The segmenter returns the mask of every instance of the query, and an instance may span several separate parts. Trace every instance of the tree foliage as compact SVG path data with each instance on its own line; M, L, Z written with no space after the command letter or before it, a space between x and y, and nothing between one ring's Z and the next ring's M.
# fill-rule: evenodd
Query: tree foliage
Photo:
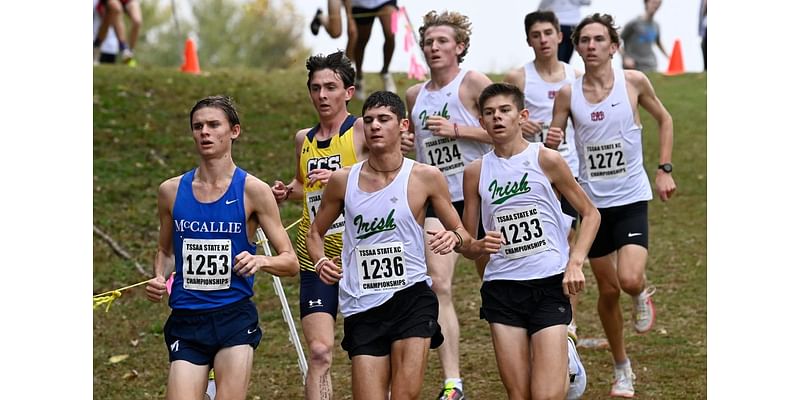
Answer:
M221 67L232 68L241 67L270 69L287 67L306 57L309 51L302 43L302 30L306 24L289 1L252 0L244 2L240 0L194 0L187 9L179 9L177 18L173 13L172 4L154 1L142 1L143 25L140 44L137 48L137 59L143 65L179 66L183 61L183 47L187 36L195 39L201 67ZM182 12L189 17L181 17Z

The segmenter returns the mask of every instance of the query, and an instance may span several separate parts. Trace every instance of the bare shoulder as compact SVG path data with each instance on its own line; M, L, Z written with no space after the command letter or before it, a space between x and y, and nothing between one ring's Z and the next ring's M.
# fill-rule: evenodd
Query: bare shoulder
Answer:
M406 90L405 95L407 103L411 103L414 102L420 91L424 82L420 83L417 83L410 87Z
M474 160L467 165L464 170L464 174L467 175L479 175L481 169L483 156Z
M345 167L338 169L332 173L329 179L328 188L332 184L346 184L349 175L352 168L352 166L345 166Z
M625 75L625 79L627 83L639 89L649 86L650 82L646 75L642 72L637 70L628 69L624 70Z
M556 150L548 148L545 146L541 146L539 152L538 160L541 167L545 169L549 169L554 167L560 163L558 162L564 162L563 158L560 153Z
M364 131L364 122L362 117L357 117L356 121L354 122L353 127L354 131L360 131L362 134Z
M272 197L272 192L270 186L262 180L254 175L248 173L245 179L245 185L244 187L246 196L251 199L255 197L256 198L262 198L268 194Z
M295 142L298 146L302 144L311 128L303 128L305 129L301 129L296 133L295 138Z
M180 175L175 177L170 178L162 182L159 186L159 195L169 195L174 198L177 192L181 179L184 175Z
M462 84L466 84L471 89L477 92L476 96L480 94L480 93L484 88L492 83L491 79L486 75L480 72L473 70L469 70L465 75L464 80Z
M510 70L504 77L503 81L510 84L514 85L522 89L524 86L525 78L525 74L524 67L521 67Z
M557 94L559 96L565 96L570 97L572 92L572 85L570 84L564 84L559 90Z
M422 181L423 182L432 182L437 179L441 176L443 176L441 172L438 168L428 164L414 161L411 172L411 177Z
M542 146L539 151L538 160L540 166L550 181L555 182L566 177L572 179L571 172L564 159L558 151Z

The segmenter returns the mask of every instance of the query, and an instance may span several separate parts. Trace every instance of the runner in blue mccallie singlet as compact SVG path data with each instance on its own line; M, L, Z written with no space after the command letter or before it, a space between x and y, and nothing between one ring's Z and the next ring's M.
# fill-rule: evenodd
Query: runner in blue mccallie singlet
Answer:
M199 167L162 183L159 188L158 203L160 226L157 255L154 261L154 278L147 282L146 292L149 300L159 303L166 291L165 276L167 266L175 259L175 277L169 301L172 312L164 327L164 338L169 351L170 367L166 398L171 399L190 395L200 399L205 392L210 367L216 370L217 395L221 398L244 399L249 382L254 350L258 346L262 334L255 305L250 299L253 294L254 274L260 270L279 276L294 276L300 267L288 236L282 226L276 202L268 185L235 165L231 157L232 143L241 133L238 116L230 98L215 95L199 101L190 112L190 126L200 160ZM258 227L262 228L276 251L276 256L256 255L255 232Z

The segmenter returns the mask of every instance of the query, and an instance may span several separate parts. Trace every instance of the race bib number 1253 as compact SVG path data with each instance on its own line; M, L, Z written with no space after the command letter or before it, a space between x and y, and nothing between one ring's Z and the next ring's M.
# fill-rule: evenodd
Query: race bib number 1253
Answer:
M183 288L189 290L196 290L207 291L225 289L230 287L231 279L232 259L231 255L232 251L230 239L195 239L185 238L183 242L182 260Z

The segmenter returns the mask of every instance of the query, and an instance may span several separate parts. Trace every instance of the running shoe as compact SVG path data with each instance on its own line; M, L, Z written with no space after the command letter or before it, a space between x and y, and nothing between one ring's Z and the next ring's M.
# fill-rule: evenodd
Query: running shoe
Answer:
M629 365L628 367L620 369L615 368L615 379L610 392L610 396L615 397L619 397L630 398L634 397L634 382L636 377Z
M454 384L446 384L440 393L437 399L440 400L467 400L463 393L461 389L457 388Z
M634 327L636 331L641 334L645 333L651 330L654 326L656 318L656 312L652 298L652 296L657 290L653 287L648 287L637 296L633 297L634 305Z
M567 400L575 400L580 398L586 389L587 377L586 371L582 363L575 344L572 337L568 335L568 365L570 382L567 394Z
M121 59L122 63L127 64L133 59L134 54L132 50L126 47L122 50L121 55Z
M364 101L366 98L366 93L363 80L363 76L362 78L356 78L355 85L355 97L359 100Z
M313 19L312 20L310 27L311 31L314 36L318 35L321 24L321 16L323 12L322 9L318 8Z
M396 93L396 86L392 76L390 73L380 74L383 81L384 89L386 91Z

